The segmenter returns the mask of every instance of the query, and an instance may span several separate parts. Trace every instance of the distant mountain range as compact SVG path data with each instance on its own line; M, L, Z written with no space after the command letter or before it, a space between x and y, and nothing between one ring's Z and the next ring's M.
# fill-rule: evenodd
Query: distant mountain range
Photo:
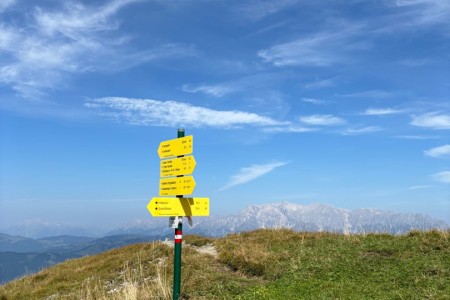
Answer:
M349 210L321 204L299 205L286 202L248 206L237 214L225 216L194 217L194 227L188 228L187 223L184 227L186 232L211 236L222 236L226 234L263 228L291 228L298 231L326 231L349 234L368 233L383 233L400 234L415 230L427 230L432 228L443 229L449 228L448 224L443 221L437 220L423 214L409 214L377 209L359 209ZM152 236L172 235L172 229L168 227L168 218L154 218L149 215L148 219L142 220L135 220L106 233L94 228L88 228L69 226L37 220L28 221L12 227L0 230L8 235L40 239L44 237L65 235L72 236L84 236L95 237L126 234L138 234Z
M164 236L151 237L153 236L133 234L108 236L102 238L96 239L88 237L70 236L59 236L36 239L0 234L0 284L24 275L33 273L50 266L68 259L76 258L99 253L112 249L132 244L152 241L165 238Z
M412 230L449 229L449 224L422 214L407 214L375 209L362 209L348 210L320 204L300 205L283 202L279 203L250 206L242 210L239 214L220 217L194 217L194 224L191 228L184 222L184 234L196 234L217 237L232 233L254 230L260 228L288 228L298 231L325 231L346 234L382 233L399 234L406 233ZM76 258L139 242L146 242L173 237L173 229L168 227L168 218L156 218L150 217L146 220L137 220L107 233L101 238L82 236L88 229L72 227L39 221L29 222L12 228L5 234L0 234L0 284L22 275L35 272L41 269L71 258ZM27 237L19 236L13 233L25 233ZM58 232L57 236L43 237L47 234L53 235Z
M75 236L101 236L103 232L97 228L89 228L78 226L72 226L58 223L50 222L38 219L31 219L23 222L19 224L0 230L3 232L13 236L18 236L32 238L36 239L45 237L54 236L66 235Z
M437 220L422 214L408 214L376 209L358 209L352 210L337 208L331 206L319 204L303 205L282 202L271 204L255 205L249 206L236 215L231 215L222 217L194 218L194 225L191 229L185 226L186 233L214 236L222 236L226 234L252 230L260 228L288 228L299 231L326 231L346 234L379 233L401 234L414 230L446 229L450 226L443 221ZM109 234L145 234L154 235L158 233L170 234L172 231L168 226L167 218L150 218L146 220L138 220L108 233Z

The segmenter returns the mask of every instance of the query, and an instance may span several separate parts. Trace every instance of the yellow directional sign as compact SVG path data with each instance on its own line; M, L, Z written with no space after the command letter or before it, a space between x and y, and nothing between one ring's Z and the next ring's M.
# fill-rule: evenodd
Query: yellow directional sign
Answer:
M159 192L160 196L167 196L184 195L188 195L193 193L196 184L193 176L182 176L184 177L165 178L160 180Z
M196 160L195 162L194 156L185 156L185 157L169 159L165 160L161 160L160 165L160 177L175 176L192 174L196 165Z
M193 136L187 136L185 137L179 138L171 140L164 141L160 143L158 150L158 154L160 158L167 158L175 156L180 156L185 155L192 154L193 148Z
M209 198L169 198L155 197L148 203L147 208L151 214L155 217L180 216L209 216Z

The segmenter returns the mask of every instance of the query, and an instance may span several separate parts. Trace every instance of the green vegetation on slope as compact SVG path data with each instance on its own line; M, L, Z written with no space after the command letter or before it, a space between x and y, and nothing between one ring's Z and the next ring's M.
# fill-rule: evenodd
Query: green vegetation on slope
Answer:
M197 236L187 236L185 242L192 246L183 248L182 291L184 299L450 299L450 247L449 232L412 232L408 235L398 236L373 234L348 236L325 233L305 233L286 230L258 230L215 239L210 239ZM157 242L150 244L137 244L97 255L69 261L44 270L37 274L14 281L0 287L0 299L45 299L50 296L55 299L171 299L173 251L169 246ZM198 248L212 243L216 248L219 255L201 253Z

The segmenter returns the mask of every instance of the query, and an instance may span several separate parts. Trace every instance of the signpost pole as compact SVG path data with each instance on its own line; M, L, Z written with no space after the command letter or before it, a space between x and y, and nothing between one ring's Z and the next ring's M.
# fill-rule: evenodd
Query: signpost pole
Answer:
M173 290L173 300L179 300L180 295L181 281L181 264L182 242L182 216L178 218L178 226L175 230L174 241L174 267ZM178 138L181 138L185 136L185 129L178 129ZM177 195L177 197L182 198L182 195Z

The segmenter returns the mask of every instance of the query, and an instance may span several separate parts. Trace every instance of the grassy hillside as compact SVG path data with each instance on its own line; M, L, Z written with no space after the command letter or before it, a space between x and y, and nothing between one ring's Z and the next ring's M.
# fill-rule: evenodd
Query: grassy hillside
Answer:
M158 237L154 237L134 234L123 234L121 235L109 236L96 239L84 237L64 236L51 237L35 240L18 237L4 235L7 239L0 237L0 248L6 249L6 251L0 251L0 284L25 275L34 273L42 269L70 259L91 255L132 244L158 240ZM40 249L33 252L27 252L30 244L29 240L36 242L40 245Z
M209 239L196 236L186 236L185 243L192 245L183 247L182 292L184 299L450 299L450 232L414 232L404 236L380 235L354 235L348 236L324 233L299 233L288 230L258 230L217 239ZM0 299L171 299L173 249L159 242L133 245L92 256L68 261L31 276L16 280L0 287ZM201 246L212 243L218 253L206 253Z

